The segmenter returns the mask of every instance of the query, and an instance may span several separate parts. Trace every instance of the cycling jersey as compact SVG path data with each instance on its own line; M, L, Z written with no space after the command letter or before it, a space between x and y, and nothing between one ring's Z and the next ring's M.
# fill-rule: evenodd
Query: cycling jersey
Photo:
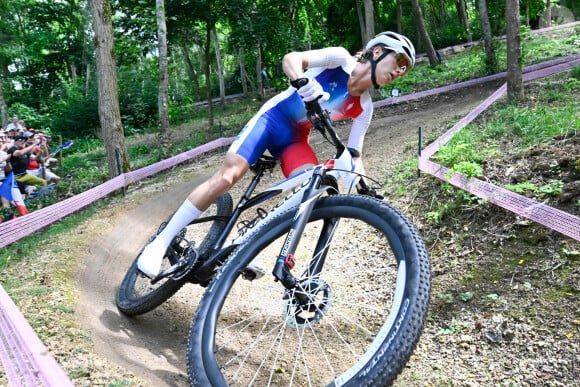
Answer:
M246 125L231 146L229 151L241 155L251 166L267 149L274 157L281 157L283 164L288 161L283 159L293 156L285 151L290 145L300 143L309 147L308 140L313 124L307 119L305 105L294 87L289 88L270 99ZM368 91L357 97L350 95L347 90L348 79L356 64L356 60L343 48L336 47L310 51L309 65L304 77L315 78L326 92L330 94L329 100L321 105L328 110L332 119L336 121L351 118L353 122L347 146L360 151L363 145L364 136L371 121L373 110L372 100ZM304 160L302 164L317 163L314 155L314 159ZM284 172L287 176L287 168L283 167ZM309 152L301 152L302 157Z

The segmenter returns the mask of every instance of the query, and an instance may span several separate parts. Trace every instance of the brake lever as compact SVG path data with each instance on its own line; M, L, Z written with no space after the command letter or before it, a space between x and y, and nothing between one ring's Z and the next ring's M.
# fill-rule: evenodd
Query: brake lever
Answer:
M358 185L357 186L357 191L359 194L368 196L376 198L380 200L384 200L385 199L383 195L378 194L376 189L369 186L362 177L361 178Z

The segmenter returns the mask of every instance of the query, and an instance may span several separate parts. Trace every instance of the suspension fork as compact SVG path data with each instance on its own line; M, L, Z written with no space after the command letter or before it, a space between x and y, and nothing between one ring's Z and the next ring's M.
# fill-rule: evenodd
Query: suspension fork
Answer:
M330 218L328 219L324 219L322 228L315 248L313 254L313 258L308 268L307 273L308 277L318 276L322 270L328 252L329 246L339 222L339 218Z
M317 198L320 196L321 192L320 188L326 171L324 167L317 167L313 172L311 182L305 190L300 204L294 217L293 221L275 265L272 273L276 280L280 281L286 289L290 290L297 287L297 279L292 275L290 271L295 265L295 259L294 255L312 211ZM324 259L326 253L324 252L321 257ZM315 264L316 267L321 264Z

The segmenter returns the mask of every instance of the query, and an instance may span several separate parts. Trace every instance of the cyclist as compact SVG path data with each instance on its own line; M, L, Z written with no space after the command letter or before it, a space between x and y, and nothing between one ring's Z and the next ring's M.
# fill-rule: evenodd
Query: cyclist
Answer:
M415 50L408 38L393 32L382 32L366 43L366 49L353 58L345 48L336 47L300 52L292 52L284 56L281 67L291 82L291 86L268 101L246 125L231 146L220 169L210 178L192 191L162 231L144 249L138 261L138 268L146 275L152 278L158 275L165 252L176 234L209 207L218 197L227 192L248 171L249 167L267 150L281 161L282 171L286 177L318 164L318 160L308 141L312 124L307 118L304 102L318 101L328 111L333 120L352 118L353 122L347 145L353 157L357 171L364 173L361 151L363 147L364 136L372 118L373 106L369 89L386 85L409 72L415 63Z

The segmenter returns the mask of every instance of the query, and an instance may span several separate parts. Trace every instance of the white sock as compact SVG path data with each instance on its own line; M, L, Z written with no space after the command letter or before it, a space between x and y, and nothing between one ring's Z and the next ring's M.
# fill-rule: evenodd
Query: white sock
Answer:
M187 198L170 220L164 229L157 235L153 241L146 246L138 261L138 268L145 274L151 278L153 278L159 274L164 255L171 242L177 233L186 226L193 220L200 216L202 212L195 207Z

